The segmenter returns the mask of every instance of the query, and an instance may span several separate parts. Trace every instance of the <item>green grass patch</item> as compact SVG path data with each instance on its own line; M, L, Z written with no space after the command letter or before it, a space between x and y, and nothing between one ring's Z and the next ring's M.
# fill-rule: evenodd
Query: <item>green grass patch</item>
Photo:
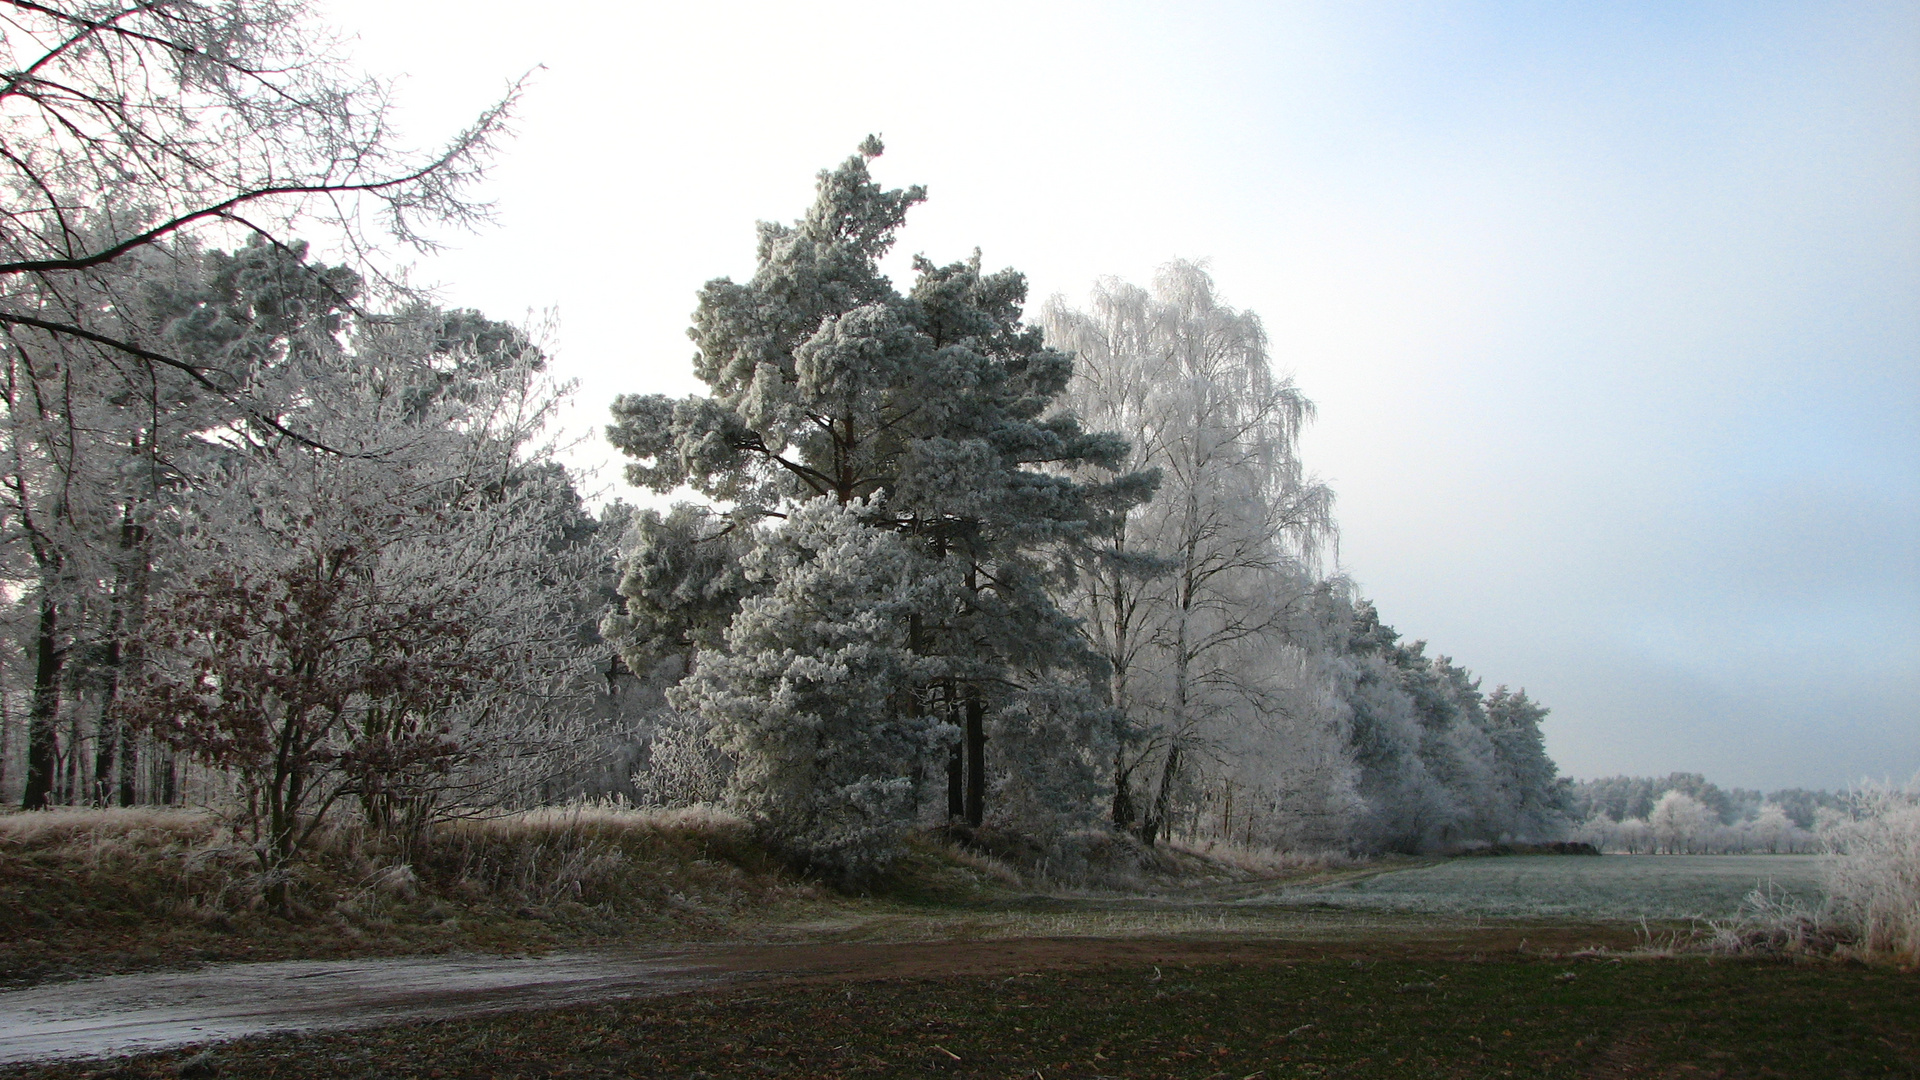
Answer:
M217 1048L211 1062L223 1077L806 1077L1412 1077L1765 1076L1920 1077L1920 978L1881 967L1690 960L1314 961L1264 966L1130 967L1004 976L809 984L408 1025L346 1033L257 1039ZM8 1073L23 1079L172 1076L189 1051Z
M1361 910L1475 914L1504 917L1679 920L1729 917L1754 888L1772 888L1776 894L1817 908L1820 898L1819 857L1802 855L1602 856L1527 855L1493 858L1461 858L1384 873L1362 873L1353 880L1291 888L1267 894L1261 899L1284 904L1328 906Z

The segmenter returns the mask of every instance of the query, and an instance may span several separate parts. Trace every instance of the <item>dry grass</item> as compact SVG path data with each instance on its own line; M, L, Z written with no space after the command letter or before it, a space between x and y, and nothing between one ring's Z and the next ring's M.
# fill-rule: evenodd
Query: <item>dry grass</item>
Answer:
M360 828L343 827L320 835L294 871L292 917L267 911L260 900L265 880L253 850L214 814L177 810L66 810L0 815L0 980L33 980L64 972L119 970L200 960L534 948L615 940L720 939L783 912L831 902L826 892L775 865L738 820L706 808L646 811L588 805L446 824L407 845Z
M1851 934L1822 917L1821 913L1787 894L1769 887L1755 889L1748 895L1738 915L1730 920L1711 922L1698 945L1706 951L1731 955L1804 956L1828 956L1847 948Z
M1213 840L1189 841L1174 839L1167 844L1168 849L1187 854L1254 879L1307 876L1362 865L1363 861L1340 851L1284 851L1272 848L1239 846Z
M0 844L21 845L90 843L101 840L113 845L142 834L205 838L220 830L220 823L210 814L196 810L154 807L123 809L56 808L34 813L19 812L0 814Z
M1856 794L1857 817L1824 835L1831 852L1822 862L1824 901L1817 909L1768 890L1754 890L1735 919L1714 923L1704 947L1722 953L1755 955L1834 956L1913 967L1920 966L1920 775L1903 787L1871 784Z

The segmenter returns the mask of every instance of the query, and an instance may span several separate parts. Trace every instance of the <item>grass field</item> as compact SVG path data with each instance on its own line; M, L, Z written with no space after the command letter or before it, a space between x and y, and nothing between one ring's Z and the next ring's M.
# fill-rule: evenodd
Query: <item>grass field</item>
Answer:
M1433 865L1370 875L1346 881L1277 890L1245 902L1263 904L1327 906L1359 910L1404 911L1508 917L1670 921L1727 917L1736 913L1744 896L1757 887L1769 887L1815 907L1819 899L1819 857L1800 855L1751 856L1739 855L1697 856L1612 855L1593 857L1545 855L1455 859Z

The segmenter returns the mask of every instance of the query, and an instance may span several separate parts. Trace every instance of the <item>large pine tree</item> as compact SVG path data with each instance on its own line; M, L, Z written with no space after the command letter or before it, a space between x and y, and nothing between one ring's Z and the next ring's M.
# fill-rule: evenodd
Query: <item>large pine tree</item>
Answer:
M899 292L878 265L923 189L885 190L871 180L868 165L882 147L870 137L857 155L820 177L815 205L793 225L760 224L757 273L744 284L721 278L704 287L694 319L695 370L712 392L675 401L659 395L619 397L608 436L630 457L629 480L662 493L686 485L728 507L735 528L789 518L811 500L831 500L856 515L862 527L894 533L923 568L915 574L948 582L900 613L903 649L927 662L896 667L914 682L891 696L896 710L933 717L950 746L948 800L951 815L976 825L984 821L990 779L1013 797L1023 790L1016 761L988 769L987 741L998 724L1010 743L1032 737L1036 726L1078 725L1072 738L1052 741L1084 757L1091 701L1070 701L1062 686L1085 686L1089 655L1050 595L1061 546L1078 542L1151 493L1152 477L1119 471L1127 446L1116 436L1087 432L1058 404L1073 370L1070 356L1044 346L1039 330L1024 324L1025 278L1012 270L983 274L979 257L943 266L916 257L911 291ZM1113 478L1100 484L1071 479L1067 473L1085 465L1103 465ZM668 592L656 585L627 594L629 609L642 608ZM777 593L777 560L768 560L758 588ZM822 737L814 752L831 756L848 750ZM625 647L643 656L650 644L633 637ZM723 731L720 737L742 747L753 741ZM1061 787L1056 771L1037 787ZM742 723L736 711L715 722Z

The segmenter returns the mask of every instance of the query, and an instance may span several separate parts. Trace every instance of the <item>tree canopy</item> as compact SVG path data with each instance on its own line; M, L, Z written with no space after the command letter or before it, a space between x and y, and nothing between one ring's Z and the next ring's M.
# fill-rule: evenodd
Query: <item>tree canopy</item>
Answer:
M884 190L868 172L882 145L870 138L858 154L820 177L815 204L793 225L760 225L757 272L746 284L720 278L703 288L690 333L698 347L694 370L713 392L676 401L658 395L617 398L609 438L630 457L629 480L664 493L684 485L726 506L733 529L792 518L818 499L846 507L866 529L889 531L922 567L914 577L945 583L902 611L904 648L925 660L891 698L895 710L931 712L958 741L949 797L953 814L979 825L985 813L988 729L1022 694L1072 671L1075 686L1092 658L1050 593L1063 549L1084 542L1152 491L1152 475L1119 471L1127 445L1112 434L1086 431L1061 402L1073 362L1022 321L1026 282L1016 271L985 273L979 255L944 266L916 257L911 290L898 292L878 266L921 189ZM657 622L661 591L630 578L627 620L608 623L615 630ZM658 566L656 533L638 534L628 565ZM1114 475L1087 480L1076 473L1097 464ZM627 647L637 655L648 643L642 634ZM716 609L710 617L738 620L734 612ZM680 560L690 574L703 562Z

